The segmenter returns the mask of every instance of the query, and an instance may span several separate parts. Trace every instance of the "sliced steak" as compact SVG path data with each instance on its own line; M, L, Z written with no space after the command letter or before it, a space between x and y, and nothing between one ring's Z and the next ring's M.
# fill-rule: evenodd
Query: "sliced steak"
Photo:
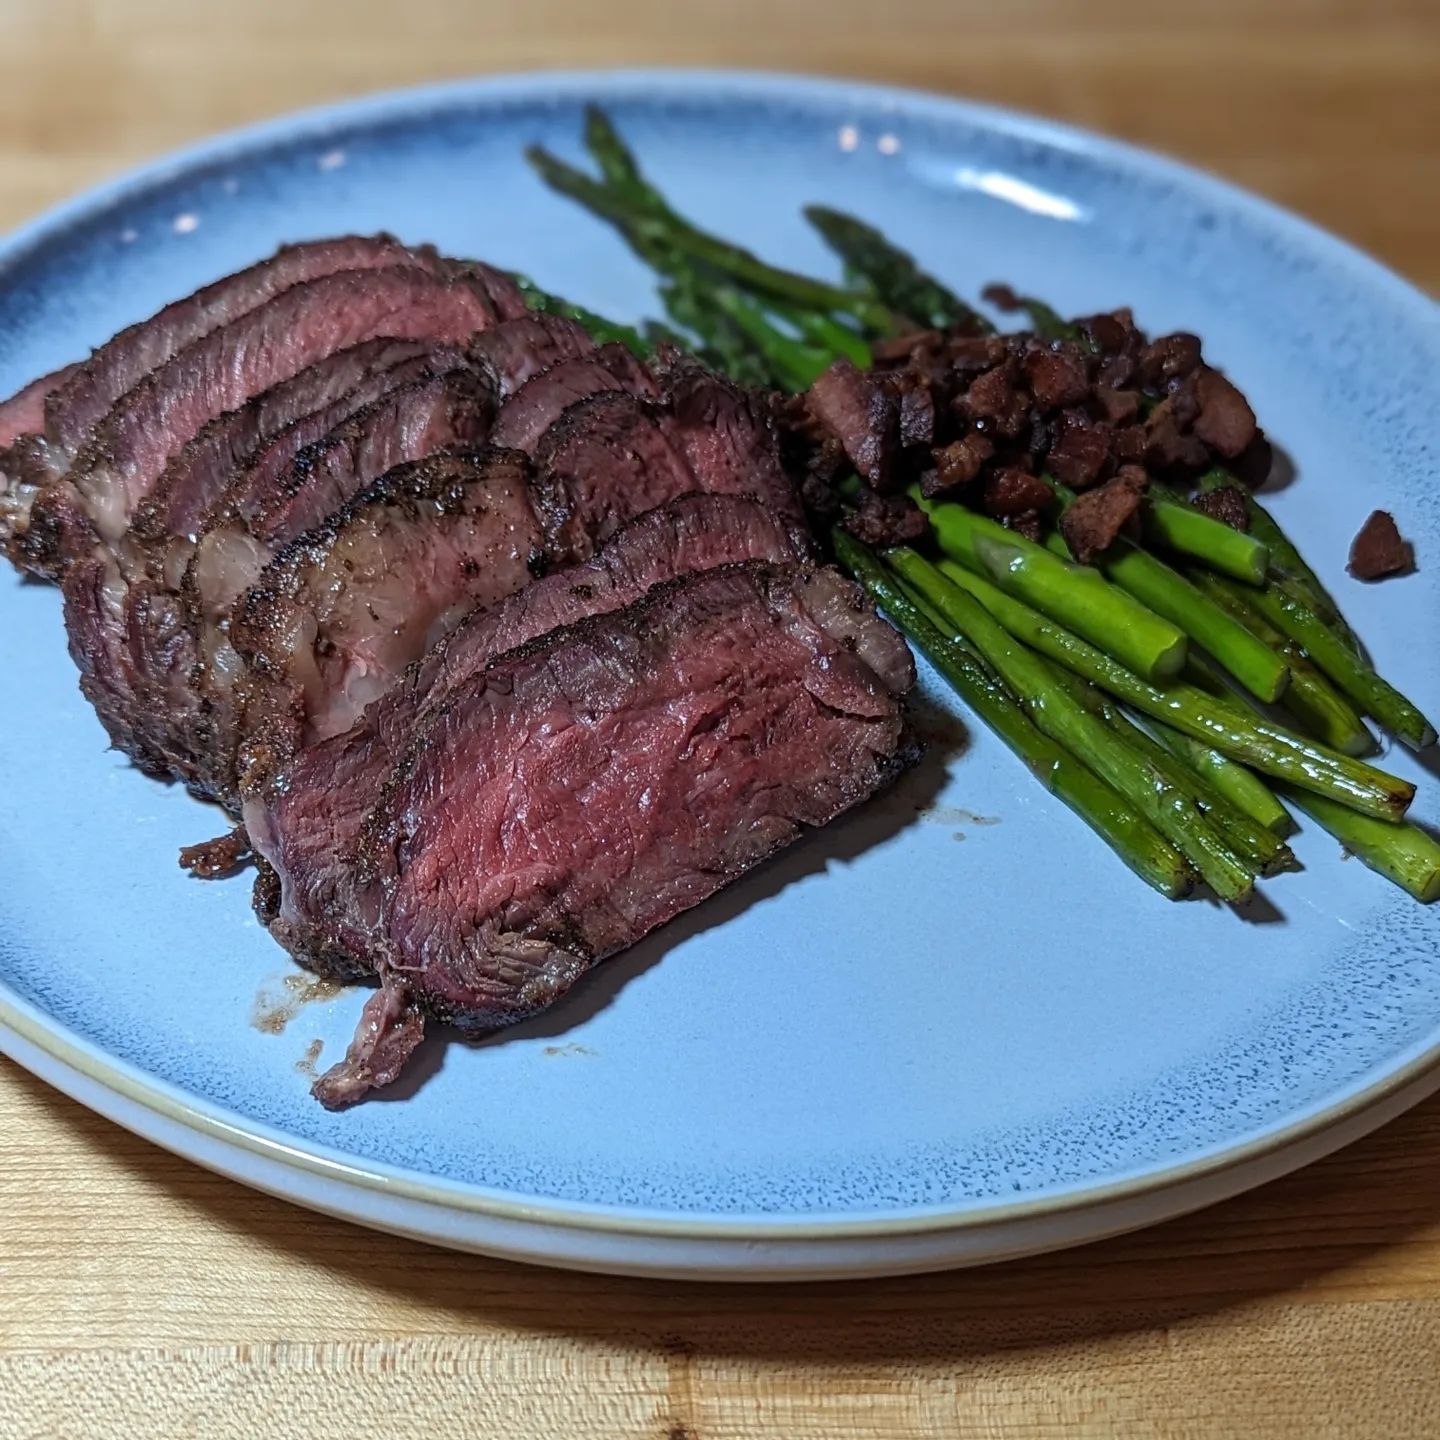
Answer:
M833 572L754 562L668 582L625 610L581 622L503 657L452 695L398 770L367 828L362 853L376 886L382 992L416 1040L422 1012L480 1031L519 1021L554 1003L594 964L709 896L796 839L874 794L912 758L899 700L915 678L909 651L853 584ZM370 1042L394 1031L394 1024L366 1027L350 1057L320 1080L315 1092L327 1106L349 1104L398 1067L393 1053L377 1075Z
M380 336L460 341L493 322L494 308L485 288L468 272L446 279L418 266L393 266L374 270L341 272L292 287L235 321L190 344L125 394L96 428L64 478L47 486L31 508L28 529L15 542L26 567L53 577L97 543L115 545L172 457L208 422L337 350Z
M70 460L117 400L153 371L194 341L248 313L293 286L338 273L397 266L439 267L439 259L432 247L409 248L387 235L368 237L349 236L285 246L268 259L206 286L117 334L97 350L55 393L46 406L46 436L53 448Z
M546 518L560 551L581 559L636 515L697 488L695 478L686 461L673 418L663 407L618 390L595 393L569 406L535 447L536 470L559 480L566 511Z
M546 431L570 406L590 396L604 392L621 391L644 398L657 398L660 389L647 367L623 346L611 341L589 354L560 362L530 378L501 408L493 436L495 443L533 453Z
M675 420L679 445L699 489L707 493L749 493L757 495L782 516L803 527L803 511L793 487L781 467L774 427L753 396L687 357L670 368L665 379L665 396Z
M538 373L561 362L583 356L595 350L595 343L577 322L558 315L532 312L496 326L475 337L471 347L472 359L486 371L498 395L508 397Z
M414 736L422 732L455 685L465 683L500 655L559 627L632 604L656 584L676 576L749 560L783 561L797 558L805 541L757 501L740 497L690 495L648 512L622 530L588 562L548 575L489 609L475 609L345 732L300 752L274 783L245 801L245 827L278 876L264 875L257 889L257 908L273 893L275 908L261 911L276 939L300 961L327 974L349 977L365 970L367 938L354 906L355 849L362 826L394 764Z
M388 236L340 238L284 247L274 256L185 297L108 340L85 361L35 383L5 404L24 414L26 432L0 466L0 545L20 564L25 562L17 540L28 529L30 509L40 489L64 474L111 407L147 375L192 342L252 310L292 286L335 273L399 265L441 267L443 263L429 246L411 250ZM32 412L37 398L43 404L39 415Z
M145 504L119 548L120 571L127 581L123 603L123 661L119 674L129 679L129 705L117 697L110 707L129 715L128 753L145 753L148 764L188 779L194 772L185 755L171 752L180 720L200 704L192 681L197 649L181 591L206 514L226 509L214 490L227 492L245 458L240 453L256 434L275 429L240 474L278 474L296 453L375 400L412 381L465 364L462 348L423 341L378 339L333 355L247 405L212 422L168 466L157 493ZM314 402L321 407L280 424L295 409ZM171 479L176 485L164 498L160 492Z
M0 403L0 451L7 450L22 436L36 434L43 429L47 398L81 367L76 363L64 367L29 383L8 399Z
M229 641L247 664L238 772L240 793L255 789L300 748L347 732L420 656L477 605L488 606L524 587L544 561L543 538L527 489L528 461L519 451L491 450L440 455L396 467L355 497L322 526L284 548L234 609ZM222 747L232 749L232 737L219 736Z
M238 505L252 532L274 543L285 541L316 527L357 493L363 484L406 460L421 458L445 446L469 444L487 438L495 415L495 394L484 377L466 365L438 374L423 376L386 392L339 424L324 437L298 451L268 493L250 485Z
M181 586L187 622L195 638L194 685L197 703L172 713L171 749L187 773L193 772L201 792L223 798L233 795L230 754L213 750L213 736L235 731L234 686L242 668L226 634L232 609L280 548L319 525L373 481L397 465L455 446L471 446L486 439L493 410L493 394L474 370L459 370L405 384L362 409L320 442L301 451L270 492L246 494L251 520L235 514L203 535Z
M428 371L442 371L460 367L465 359L462 347L425 338L401 339L379 337L334 353L209 423L169 461L150 495L138 507L130 530L139 540L150 541L197 535L214 502L262 446L284 431L296 437L295 427L307 421L312 432L294 443L291 453L314 440L387 388Z

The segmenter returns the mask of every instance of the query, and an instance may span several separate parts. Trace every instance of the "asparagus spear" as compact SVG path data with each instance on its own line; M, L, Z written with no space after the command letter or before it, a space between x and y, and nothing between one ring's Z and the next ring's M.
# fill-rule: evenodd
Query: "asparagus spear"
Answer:
M1068 340L1086 343L1086 338L1078 326L1064 319L1053 307L1034 297L1016 295L1013 302L1026 313L1035 332L1050 340Z
M728 276L762 297L822 312L849 315L874 333L889 333L895 320L886 307L864 295L767 264L748 251L700 230L668 207L652 187L644 186L649 198L642 197L634 185L614 186L598 181L535 145L525 151L527 159L546 183L617 227L640 253L642 259L652 260L655 247L677 251Z
M1186 683L1171 680L1163 687L1151 684L1103 652L967 568L942 559L941 572L977 600L1018 639L1099 686L1147 716L1151 716L1257 770L1389 821L1399 820L1414 797L1414 786L1361 761L1339 754Z
M1270 549L1258 536L1241 532L1169 497L1155 494L1153 486L1142 511L1142 523L1147 539L1167 549L1198 559L1216 571L1254 585L1264 584L1270 559Z
M891 243L879 230L848 214L814 204L804 209L804 214L850 271L864 278L887 308L912 321L916 327L946 328L964 324L981 333L994 333L994 325L932 276L922 271L911 256Z
M1253 875L1232 852L1187 795L1072 694L1049 660L1020 644L969 594L952 586L918 553L902 548L888 553L887 561L955 625L1017 697L1034 723L1054 740L1080 756L1159 830L1190 862L1220 898L1234 902L1243 901L1253 892Z
M774 308L778 314L802 334L807 340L829 352L827 361L841 355L848 358L859 367L868 368L872 362L870 347L855 331L831 316L819 312L803 310L777 304Z
M1415 750L1434 744L1437 735L1432 724L1407 697L1390 685L1308 606L1287 591L1273 586L1253 591L1247 598L1269 623L1303 647L1315 664L1364 712Z
M1234 616L1199 591L1186 578L1121 535L1098 560L1098 567L1111 581L1155 613L1172 622L1219 660L1252 694L1272 703L1280 697L1289 681L1289 671L1284 659L1250 632ZM1068 560L1071 552L1058 531L1047 538L1047 546ZM1065 509L1076 499L1068 488L1051 479L1050 484Z
M1283 837L1293 833L1294 823L1289 813L1262 780L1246 767L1228 758L1209 746L1152 719L1150 723L1151 732L1159 742L1203 777L1232 804L1273 833Z
M1109 696L1062 667L1053 667L1056 677L1079 703L1107 722L1163 780L1188 797L1233 855L1255 873L1269 876L1294 865L1293 853L1279 838L1228 801L1204 776L1186 765L1133 720Z
M910 492L930 518L939 549L991 578L998 585L1046 613L1072 626L1076 631L1117 656L1132 669L1152 680L1175 674L1184 662L1187 647L1181 630L1152 613L1091 569L1071 564L987 518L955 504L931 502L914 487Z
M1224 470L1217 468L1207 472L1198 482L1202 493L1225 487L1235 487L1244 499L1248 516L1250 534L1266 546L1268 553L1268 575L1279 585L1307 605L1358 654L1362 652L1358 639L1345 621L1331 595L1272 516L1254 497L1248 487ZM1264 583L1264 575L1249 582L1255 584ZM1250 579L1242 574L1239 579Z
M1026 765L1040 782L1085 821L1136 874L1171 900L1189 893L1193 874L1180 854L1119 794L1060 746L1038 730L988 668L965 647L946 635L918 608L872 551L842 530L833 534L836 557L927 656L957 693Z
M1342 843L1347 851L1425 904L1440 899L1440 842L1414 823L1390 824L1359 814L1320 795L1282 787L1282 794Z
M1435 743L1436 730L1416 706L1375 671L1365 658L1356 636L1342 617L1331 595L1272 518L1241 485L1253 531L1268 544L1272 582L1259 592L1245 594L1246 601L1275 628L1303 647L1315 664L1363 711L1415 750ZM1201 478L1201 489L1208 491L1233 482L1223 471L1211 471Z
M1373 753L1376 747L1358 712L1336 691L1295 642L1271 625L1252 603L1253 592L1226 579L1197 570L1190 575L1195 584L1218 603L1224 605L1261 640L1287 656L1292 680L1280 702L1306 733L1310 733L1335 750L1358 756Z

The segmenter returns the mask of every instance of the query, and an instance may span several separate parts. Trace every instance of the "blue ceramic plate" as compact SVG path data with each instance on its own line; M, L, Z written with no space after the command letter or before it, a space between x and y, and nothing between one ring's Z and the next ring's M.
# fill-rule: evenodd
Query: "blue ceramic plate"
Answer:
M1295 845L1305 869L1271 882L1252 916L1150 894L984 730L969 728L933 676L925 675L919 722L933 739L927 761L892 792L615 960L548 1015L479 1046L434 1044L402 1087L347 1114L329 1115L308 1097L309 1073L340 1054L364 996L313 999L250 914L247 883L194 883L175 867L176 848L215 832L219 816L110 755L67 659L55 591L0 578L0 682L7 688L0 784L0 1042L13 1056L121 1122L250 1183L365 1222L476 1249L615 1270L727 1275L852 1274L961 1263L1082 1240L1198 1205L1331 1149L1440 1083L1440 910L1424 911L1307 826ZM1146 328L1200 331L1294 464L1273 505L1350 612L1378 659L1432 714L1440 710L1440 507L1435 486L1440 328L1434 304L1369 260L1277 209L1171 163L1050 124L913 93L781 77L665 73L522 77L387 96L301 116L212 143L101 189L24 230L0 247L0 392L74 357L164 302L296 238L380 229L529 271L553 288L623 318L655 309L646 274L610 232L543 190L520 157L531 140L574 154L585 102L600 100L682 208L786 264L830 274L830 260L798 215L804 201L831 202L875 219L964 292L1001 277L1073 311L1131 304ZM1349 537L1373 507L1393 509L1421 555L1420 575L1365 588L1341 573ZM1417 813L1434 821L1439 788L1428 774ZM1412 756L1391 753L1395 770L1422 779Z

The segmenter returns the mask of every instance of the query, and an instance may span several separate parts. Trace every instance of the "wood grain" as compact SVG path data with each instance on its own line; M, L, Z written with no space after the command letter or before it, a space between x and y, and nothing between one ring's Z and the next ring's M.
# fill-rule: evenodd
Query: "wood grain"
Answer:
M1081 1251L974 1272L889 1282L749 1290L569 1276L455 1255L347 1227L240 1189L123 1134L0 1061L0 1437L449 1435L522 1440L913 1437L1425 1437L1440 1433L1440 1100L1327 1162L1199 1216ZM888 5L747 0L697 7L656 0L311 4L258 0L241 5L0 1L0 224L10 224L133 162L225 126L367 89L489 70L663 61L845 72L973 95L1087 124L1178 154L1302 211L1429 287L1440 286L1440 13L1432 0L1281 0L1139 7L1130 0L928 0Z

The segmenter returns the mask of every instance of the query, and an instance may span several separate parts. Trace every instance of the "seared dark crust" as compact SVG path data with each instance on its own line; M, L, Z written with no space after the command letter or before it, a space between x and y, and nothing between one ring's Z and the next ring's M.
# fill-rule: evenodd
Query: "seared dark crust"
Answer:
M338 462L343 473L354 468L352 458L372 443L376 428L410 396L419 398L438 390L462 430L470 432L467 438L478 440L491 427L496 395L484 376L468 368L459 367L442 374L432 374L406 383L375 399L332 430L329 435L299 450L269 497L261 497L251 527L256 535L285 540L309 528L296 511L320 524L330 509L320 510L323 501L311 499L306 507L295 503L324 480Z
M659 383L646 365L624 346L612 342L551 364L530 377L504 404L496 424L496 441L534 453L548 430L570 406L587 397L609 391L622 391L642 398L657 399L660 394Z

